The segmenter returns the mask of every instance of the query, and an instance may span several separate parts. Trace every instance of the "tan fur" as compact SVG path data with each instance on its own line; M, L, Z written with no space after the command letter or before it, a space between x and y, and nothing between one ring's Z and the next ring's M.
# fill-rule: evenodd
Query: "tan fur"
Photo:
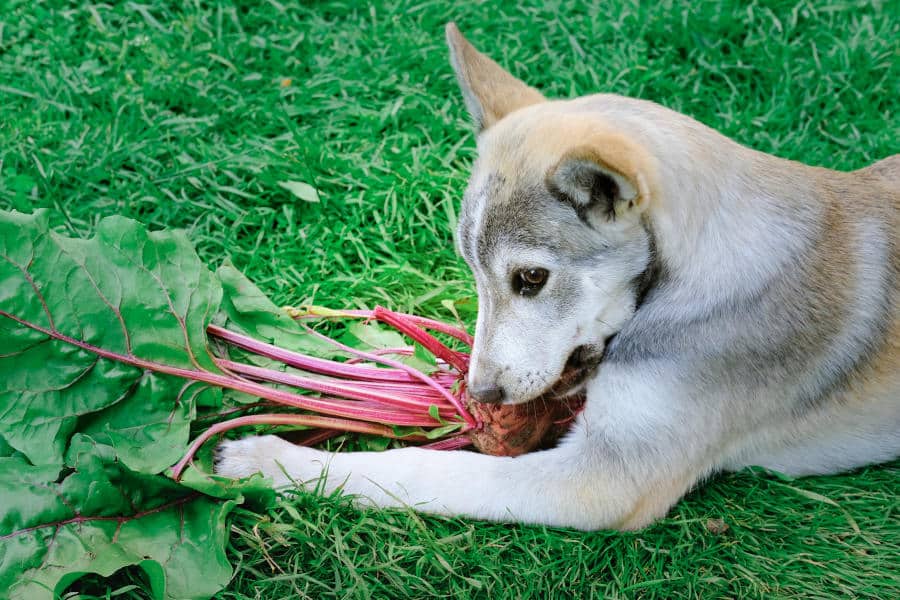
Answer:
M480 126L487 128L492 125L505 115L519 108L544 101L544 97L536 90L523 84L504 70L495 62L475 49L460 33L452 22L446 29L446 36L453 53L453 61L460 66L457 72L461 86L477 89L482 111Z
M638 192L638 196L634 201L634 206L642 210L650 203L656 187L656 161L640 147L621 134L598 124L595 130L586 133L582 129L576 137L565 137L572 132L554 128L553 132L547 132L548 139L553 140L558 148L567 147L556 164L549 169L548 176L552 176L562 163L574 159L589 160L606 169L620 174L628 180ZM536 150L533 142L525 147L530 151ZM578 140L578 145L572 145L572 140ZM572 124L571 129L576 129L578 124ZM547 146L542 144L542 149L546 151Z

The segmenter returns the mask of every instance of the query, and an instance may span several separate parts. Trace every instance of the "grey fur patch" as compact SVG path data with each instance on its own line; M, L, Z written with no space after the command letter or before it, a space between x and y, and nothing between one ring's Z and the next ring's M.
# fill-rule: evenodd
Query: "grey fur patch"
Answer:
M505 178L497 174L490 174L479 188L468 187L463 199L458 226L458 237L461 253L464 259L471 265L477 264L478 256L472 253L474 239L481 234L477 225L481 214L491 202L492 198L497 197L501 192L505 183Z
M480 229L477 233L477 260L484 265L489 264L499 249L511 246L521 246L547 249L561 256L564 260L576 262L584 261L593 262L606 252L612 249L609 243L583 222L572 207L560 203L543 184L532 184L508 191L505 197L498 195L490 198L484 208Z

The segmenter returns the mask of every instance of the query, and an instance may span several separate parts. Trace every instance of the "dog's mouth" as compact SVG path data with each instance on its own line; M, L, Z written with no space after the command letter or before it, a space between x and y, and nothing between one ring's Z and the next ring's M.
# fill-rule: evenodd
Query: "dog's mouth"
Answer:
M601 362L605 353L605 349L610 339L602 346L590 344L576 347L567 359L561 375L553 385L548 388L546 395L555 398L564 398L579 392Z

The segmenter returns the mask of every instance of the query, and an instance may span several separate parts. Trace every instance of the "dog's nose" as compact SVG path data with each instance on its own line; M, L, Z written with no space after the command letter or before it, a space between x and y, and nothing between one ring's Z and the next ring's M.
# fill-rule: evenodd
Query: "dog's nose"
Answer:
M468 392L471 397L478 402L492 404L500 403L503 399L505 395L504 390L498 386L489 386L491 387L470 388Z

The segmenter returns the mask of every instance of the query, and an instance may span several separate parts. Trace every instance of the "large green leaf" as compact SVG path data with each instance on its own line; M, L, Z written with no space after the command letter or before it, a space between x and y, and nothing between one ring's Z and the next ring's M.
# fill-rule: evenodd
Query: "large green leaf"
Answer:
M0 353L0 591L0 596L27 599L53 598L85 573L107 576L124 567L137 566L145 571L154 599L210 597L228 582L231 571L224 554L226 516L245 490L266 501L256 487L222 482L193 473L187 487L160 475L184 454L197 406L221 406L222 391L181 375L218 372L207 344L206 327L218 311L223 292L217 278L201 262L182 232L148 232L137 222L115 217L101 220L94 237L87 240L69 239L50 231L46 212L30 215L0 212L0 335L6 342Z
M22 457L0 458L0 545L0 588L10 600L38 600L55 598L80 577L91 572L107 576L124 567L137 564L146 574L154 599L207 598L226 585L232 574L223 549L227 534L225 519L235 500L219 501L199 494L161 477L133 472L114 460L113 448L97 444L84 435L74 435L67 462L72 467L32 466Z
M21 599L55 598L86 573L107 576L127 566L144 570L153 598L205 598L219 591L232 574L224 554L226 514L245 499L258 506L272 503L274 492L257 477L241 482L207 475L210 467L209 446L197 458L203 469L189 468L180 484L163 475L184 455L199 406L205 418L219 418L224 403L222 386L233 386L236 380L218 369L207 330L211 322L285 349L329 358L339 351L309 334L228 263L215 274L205 267L182 232L149 232L137 222L116 217L101 220L92 239L65 238L50 229L46 211L28 215L0 211L0 336L6 341L0 352L0 591L0 596ZM388 341L384 328L356 323L356 331L376 347ZM230 355L283 370L285 365L230 347ZM244 402L249 398L228 389L229 398ZM389 344L403 344L395 334Z
M0 336L10 341L0 355L0 435L35 465L61 465L67 442L79 421L119 450L119 457L128 467L156 473L176 460L187 439L199 389L183 389L186 382L98 356L97 351L123 359L133 358L183 369L217 371L206 344L206 326L217 310L223 293L216 277L202 264L185 236L179 232L147 232L139 223L115 216L101 221L94 237L88 240L66 238L49 230L47 215L44 211L31 215L0 213ZM147 453L147 446L159 444L159 453Z

